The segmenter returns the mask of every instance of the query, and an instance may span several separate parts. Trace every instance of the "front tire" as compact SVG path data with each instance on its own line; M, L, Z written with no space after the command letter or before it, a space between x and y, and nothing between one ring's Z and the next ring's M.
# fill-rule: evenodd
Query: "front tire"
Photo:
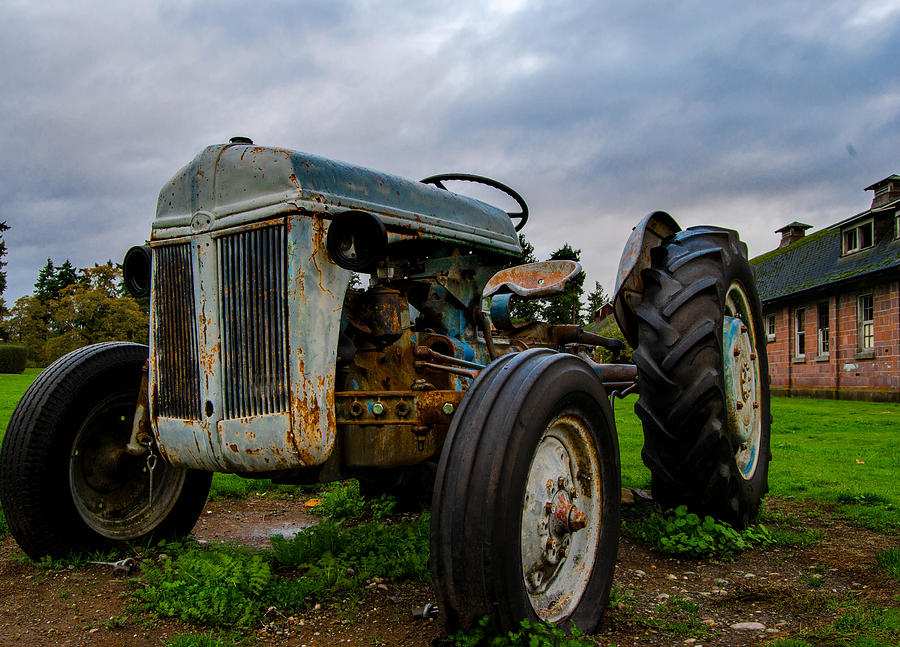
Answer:
M137 344L110 342L81 348L56 360L29 387L12 416L0 452L0 499L10 530L20 547L31 557L62 556L70 552L97 549L116 541L139 540L151 535L164 537L183 536L190 532L205 503L212 475L206 472L176 468L159 459L151 471L147 456L133 456L122 451L129 440L141 379L141 370L147 358L147 347ZM153 477L151 499L150 473Z
M499 631L515 630L522 619L541 620L595 632L607 603L615 565L619 527L620 475L618 445L609 404L598 376L579 358L542 348L502 357L485 369L469 390L453 420L440 460L432 506L431 556L440 609L449 628L471 628L486 614Z
M770 425L768 366L760 303L745 247L733 230L697 226L675 234L651 251L651 268L643 272L644 296L636 309L639 345L632 357L639 370L640 398L634 407L643 424L645 439L642 457L651 472L653 497L665 507L687 504L692 510L744 527L756 518L761 499L768 490L769 437Z

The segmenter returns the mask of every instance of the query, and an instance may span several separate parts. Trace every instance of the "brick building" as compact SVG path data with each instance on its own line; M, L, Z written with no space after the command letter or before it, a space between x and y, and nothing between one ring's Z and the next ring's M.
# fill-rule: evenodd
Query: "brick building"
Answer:
M807 236L808 225L794 221L779 230L783 240L778 248L751 260L756 276L763 309L772 394L782 395L887 401L900 401L900 176L893 175L866 188L875 192L870 209Z

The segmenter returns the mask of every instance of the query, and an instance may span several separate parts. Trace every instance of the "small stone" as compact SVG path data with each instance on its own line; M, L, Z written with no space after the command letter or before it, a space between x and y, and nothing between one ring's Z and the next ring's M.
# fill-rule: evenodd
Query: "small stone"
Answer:
M718 623L715 619L711 618L705 618L701 621L703 625L714 626Z
M647 573L642 570L638 569L634 571L634 573L635 577L642 578L647 577Z
M656 596L656 600L664 601L668 600L670 597L670 595L665 593L661 593Z
M756 575L752 573L745 573L743 578L752 579L756 577Z
M678 577L675 575L671 574L667 574L667 579L672 580L678 580Z
M93 628L89 630L89 634L93 634L99 631L99 628Z
M765 625L758 622L741 622L730 625L731 629L739 631L761 631L766 629Z
M684 644L688 645L692 645L697 642L697 639L693 638L689 638L684 641Z
M714 580L714 584L716 584L719 588L728 584L728 580L721 578L717 578Z
M775 628L767 628L765 631L768 633L774 634L775 633L780 633L780 630Z

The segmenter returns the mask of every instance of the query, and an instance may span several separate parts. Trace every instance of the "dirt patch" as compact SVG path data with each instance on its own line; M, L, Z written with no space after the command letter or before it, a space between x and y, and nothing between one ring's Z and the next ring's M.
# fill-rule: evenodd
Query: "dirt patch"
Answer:
M826 623L834 612L825 604L828 599L857 599L876 606L894 606L899 592L897 583L876 566L875 554L899 543L897 538L846 526L823 509L792 501L769 499L767 509L802 521L803 527L823 531L826 538L810 548L752 551L731 562L669 559L628 540L621 540L615 582L618 607L607 612L598 639L602 645L755 645L794 634L801 628ZM180 633L201 633L204 629L127 610L129 588L126 580L102 564L46 570L27 561L9 536L0 543L0 645L105 646L133 645L158 647ZM264 645L429 645L444 633L440 622L415 620L410 611L436 599L429 586L418 583L371 588L359 605L314 608L295 616L283 616L274 610L253 637ZM261 548L268 547L267 529L287 535L315 522L299 502L253 497L243 501L225 500L209 503L194 532L198 540L208 542L234 542ZM687 619L678 614L682 600L697 607ZM737 623L755 623L756 629L731 629Z

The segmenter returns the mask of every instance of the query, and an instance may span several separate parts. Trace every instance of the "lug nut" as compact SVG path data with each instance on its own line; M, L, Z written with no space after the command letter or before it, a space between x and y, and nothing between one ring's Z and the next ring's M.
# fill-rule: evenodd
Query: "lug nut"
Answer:
M383 415L385 408L381 402L377 402L372 405L372 413L377 416Z
M446 415L452 415L454 411L454 406L453 404L448 402L444 404L442 408L442 412Z

